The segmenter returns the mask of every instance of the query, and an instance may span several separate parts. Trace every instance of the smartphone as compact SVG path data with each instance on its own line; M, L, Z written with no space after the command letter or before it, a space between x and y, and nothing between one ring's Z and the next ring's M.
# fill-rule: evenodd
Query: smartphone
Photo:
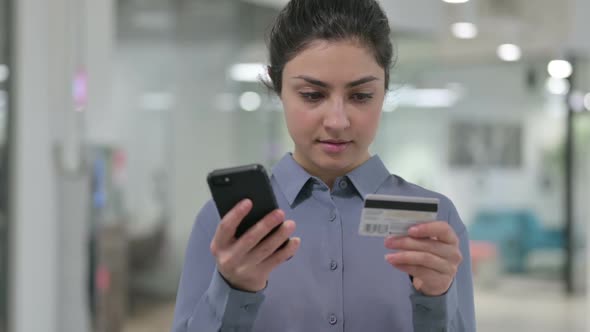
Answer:
M235 237L238 238L268 214L278 208L270 180L264 167L258 163L236 167L220 169L215 170L208 174L207 181L214 201L219 213L222 218L241 201L247 198L251 200L253 204L252 209L242 221L236 230ZM281 226L279 225L266 236L269 236ZM283 243L279 249L283 248L288 242L288 240Z

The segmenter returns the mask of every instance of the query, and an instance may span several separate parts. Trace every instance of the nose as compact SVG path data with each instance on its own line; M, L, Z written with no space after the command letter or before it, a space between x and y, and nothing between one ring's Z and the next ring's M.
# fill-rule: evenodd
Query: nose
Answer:
M338 131L343 130L349 127L350 123L348 115L345 109L345 104L341 98L335 98L330 104L327 108L325 113L324 120L324 127L328 130L334 130Z

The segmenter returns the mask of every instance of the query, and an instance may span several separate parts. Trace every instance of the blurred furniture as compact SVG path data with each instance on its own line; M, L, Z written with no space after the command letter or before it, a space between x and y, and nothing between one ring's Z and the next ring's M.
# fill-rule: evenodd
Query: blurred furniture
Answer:
M526 271L527 261L528 256L535 251L548 250L563 250L565 246L565 240L564 231L559 229L551 229L542 227L536 215L531 210L488 210L477 213L475 220L469 227L470 239L476 241L485 241L494 244L498 248L502 269L507 272L513 272L517 273Z
M486 288L491 288L497 285L499 279L500 271L499 260L496 246L493 242L479 241L470 241L470 250L474 285Z
M161 220L160 222L154 225L149 225L130 227L128 235L128 253L129 284L128 288L129 304L129 310L134 311L138 304L144 299L141 298L150 295L150 291L137 280L143 275L148 274L158 268L166 242L166 224L165 220Z
M122 331L127 315L128 303L127 299L128 275L128 250L126 230L123 222L102 225L97 231L96 246L96 268L94 278L94 286L96 290L96 304L95 331L100 332L115 332Z
M164 245L166 236L166 227L165 223L161 223L143 232L130 232L129 237L129 268L131 273L140 272L151 269L155 266L160 253Z

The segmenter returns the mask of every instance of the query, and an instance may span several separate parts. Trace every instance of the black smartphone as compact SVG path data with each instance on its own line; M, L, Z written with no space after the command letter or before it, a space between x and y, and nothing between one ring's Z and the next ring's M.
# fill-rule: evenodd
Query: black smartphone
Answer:
M208 174L207 181L214 201L219 213L222 218L238 203L242 200L247 198L251 200L253 205L251 210L242 221L236 230L235 237L238 238L268 214L278 208L270 180L264 167L258 163L236 167L220 169L215 170ZM270 232L268 236L275 232L280 225ZM287 240L279 249L283 248L288 242Z

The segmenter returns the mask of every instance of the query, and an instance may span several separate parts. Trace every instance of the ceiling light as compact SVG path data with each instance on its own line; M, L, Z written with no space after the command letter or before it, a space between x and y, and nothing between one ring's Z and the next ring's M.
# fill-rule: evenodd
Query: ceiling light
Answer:
M451 29L452 32L455 37L461 39L472 39L476 37L478 33L478 30L476 25L472 23L466 22L460 22L452 24Z
M241 64L236 64L231 67L229 72L230 76L234 81L247 82L258 82L261 78L266 79L268 76L265 65L261 63L239 63Z
M550 75L555 78L562 79L567 78L571 76L573 72L573 69L572 64L565 60L554 60L550 62L549 63L547 69Z
M240 97L239 101L240 105L243 110L251 112L252 111L256 111L261 105L261 98L259 94L255 92L244 92Z
M514 62L520 60L522 53L520 47L514 44L503 44L498 47L497 52L498 57L504 61L510 62Z

